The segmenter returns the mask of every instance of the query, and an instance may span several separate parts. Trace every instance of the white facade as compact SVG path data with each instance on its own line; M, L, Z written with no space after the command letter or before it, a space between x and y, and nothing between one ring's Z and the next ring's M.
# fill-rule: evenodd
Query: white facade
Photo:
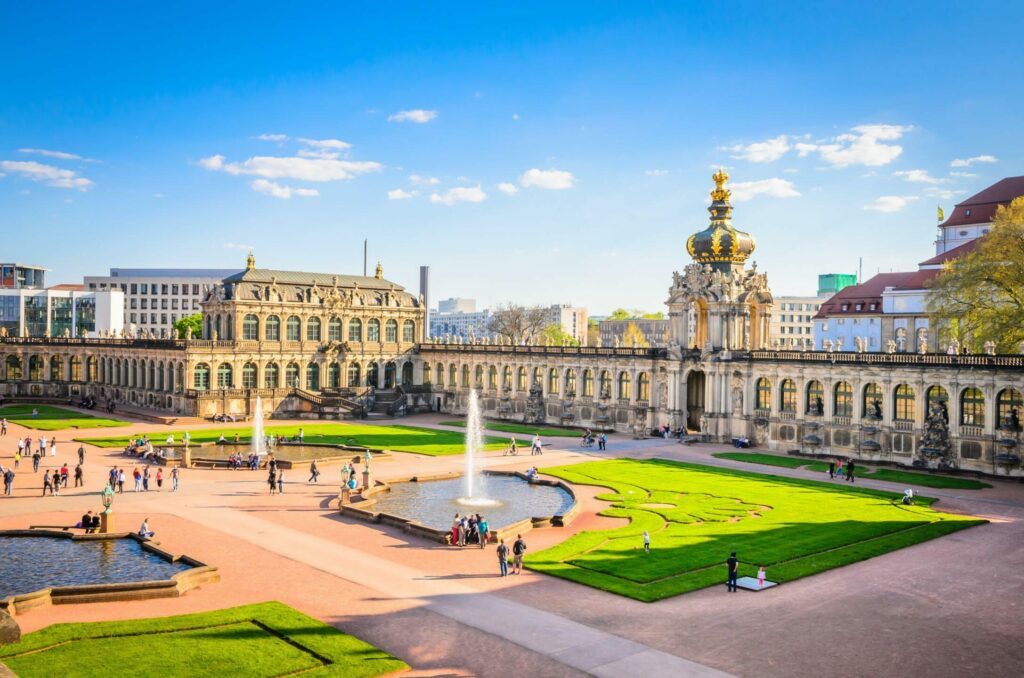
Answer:
M460 337L467 340L472 337L481 338L493 336L489 328L493 314L491 310L486 310L475 312L464 312L460 311L448 312L432 312L429 317L430 336L439 338L452 337Z
M119 334L125 327L123 295L119 289L100 292L54 289L0 289L0 326L8 336L25 337L82 337L83 331L92 338L109 333Z
M582 345L587 345L587 312L585 308L568 305L553 305L547 309L549 316L549 322L560 325L563 331L573 337Z
M475 299L465 298L450 298L448 299L439 301L437 312L442 313L460 312L465 313L473 313L477 311L477 303Z
M827 300L831 295L824 296L787 296L775 297L769 328L770 342L778 339L787 345L795 342L799 345L809 342L814 337L814 317L817 313L823 301Z
M179 319L201 312L200 305L207 292L226 278L239 272L231 269L127 269L111 268L109 276L88 276L83 279L88 291L119 289L124 295L124 323L140 330L148 330L156 336L170 336L174 325Z
M834 317L819 319L814 322L814 337L816 350L823 350L826 341L831 341L835 351L856 351L856 338L867 338L867 352L878 352L884 350L882 343L882 332L883 322L881 313L874 315L860 315L853 317Z

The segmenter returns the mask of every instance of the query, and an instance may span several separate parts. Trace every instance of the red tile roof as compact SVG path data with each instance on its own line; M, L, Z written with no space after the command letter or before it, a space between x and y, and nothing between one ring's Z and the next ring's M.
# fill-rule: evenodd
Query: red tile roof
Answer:
M950 260L958 258L974 250L981 238L976 238L946 252L919 263L919 266L933 266L940 265Z
M939 273L938 268L929 270L905 272L881 273L860 284L846 287L822 304L814 319L821 319L836 315L869 315L882 313L882 294L885 289L891 287L898 290L908 290L923 289L926 282ZM871 308L872 302L876 307Z
M1007 204L1015 198L1024 195L1024 176L1005 178L994 184L955 206L948 219L940 225L940 228L947 227L990 223L998 206Z

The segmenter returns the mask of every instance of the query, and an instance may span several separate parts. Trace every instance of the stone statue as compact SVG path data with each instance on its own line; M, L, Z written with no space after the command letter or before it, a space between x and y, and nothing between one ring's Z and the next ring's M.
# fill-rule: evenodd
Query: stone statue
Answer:
M824 339L823 342L823 349L827 352L832 353L834 345L832 339Z
M983 346L984 350L987 355L992 356L996 355L996 343L991 340L985 342Z
M809 341L810 345L810 351L813 352L817 350L816 342L812 337Z
M700 428L700 432L705 435L708 431L709 421L707 415L704 413L702 413L699 420Z
M8 336L8 331L6 327L0 327L0 337L5 338Z
M926 336L920 340L918 348L918 353L923 355L928 353L928 343Z
M889 354L894 354L896 351L896 342L892 339L888 339L886 343L886 352Z
M213 329L211 333L211 339L216 342L219 338L219 334L217 330Z
M743 392L742 387L737 386L734 381L732 392L732 403L733 407L732 410L733 414L743 414Z
M836 339L835 344L835 350L838 351L842 351L842 349L844 342L842 337L840 337Z
M366 449L364 456L365 472L369 472L371 469L371 465L372 455L370 450Z
M193 337L193 331L191 326L190 325L186 327L185 334L185 339L189 341L191 341Z

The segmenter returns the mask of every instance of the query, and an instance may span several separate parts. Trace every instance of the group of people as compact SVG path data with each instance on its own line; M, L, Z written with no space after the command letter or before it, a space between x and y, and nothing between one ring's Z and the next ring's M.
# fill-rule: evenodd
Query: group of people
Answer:
M463 547L470 543L478 544L480 548L484 548L489 538L489 523L481 514L469 514L460 516L457 512L453 521L449 542L453 545Z
M48 440L45 436L41 436L38 440L38 445L33 452L33 440L29 435L24 438L19 438L15 455L15 468L19 467L22 458L28 456L32 458L34 472L38 472L41 457L46 455L47 451L47 442L49 442L49 456L56 456L57 452L57 441L55 436Z
M267 481L271 495L283 493L284 481L283 469L279 468L279 464L273 455L269 455L267 463L268 475Z
M239 453L232 453L228 455L227 462L228 469L236 470L244 466L253 471L258 470L260 463L258 454L254 452L250 452L246 457Z
M517 533L517 537L510 550L504 539L500 540L497 548L500 576L504 577L509 575L509 555L511 550L511 556L512 574L520 574L522 569L523 559L527 546L521 535Z
M592 447L596 442L599 450L606 450L607 436L604 432L596 435L588 428L583 432L581 439L581 447Z
M163 467L158 467L154 473L149 465L145 465L140 469L137 465L133 468L131 473L134 483L134 492L150 492L150 481L155 481L157 491L161 491L165 477ZM126 474L123 467L114 467L110 469L107 481L111 489L123 494L126 481ZM179 487L181 472L180 468L176 466L170 469L169 473L172 492L176 492Z
M737 554L734 550L726 560L727 570L727 592L736 592L738 589L738 567L739 563ZM766 572L764 566L759 566L757 573L757 583L758 589L763 588L766 576Z
M52 496L58 495L61 488L67 488L69 479L71 474L66 461L59 469L55 469L52 474L49 469L45 470L43 481L42 496L46 496L48 490ZM81 462L75 466L74 473L74 487L80 487L84 485L82 464ZM6 472L5 475L5 494L11 494L7 490ZM14 477L12 472L10 484L12 490Z
M841 457L836 460L831 460L828 465L827 475L831 480L836 477L845 478L847 482L854 482L855 476L855 463L852 459L845 462Z

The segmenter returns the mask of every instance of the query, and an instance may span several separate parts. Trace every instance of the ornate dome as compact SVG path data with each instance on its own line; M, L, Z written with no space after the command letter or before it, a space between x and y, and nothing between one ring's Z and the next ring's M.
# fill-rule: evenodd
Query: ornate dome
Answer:
M731 223L732 206L729 201L732 192L724 187L730 176L722 168L712 176L717 187L710 193L712 202L708 209L711 216L710 225L704 230L691 236L687 242L687 250L695 262L711 264L715 268L728 268L732 264L743 264L754 251L756 244L753 236L745 232L734 229Z

